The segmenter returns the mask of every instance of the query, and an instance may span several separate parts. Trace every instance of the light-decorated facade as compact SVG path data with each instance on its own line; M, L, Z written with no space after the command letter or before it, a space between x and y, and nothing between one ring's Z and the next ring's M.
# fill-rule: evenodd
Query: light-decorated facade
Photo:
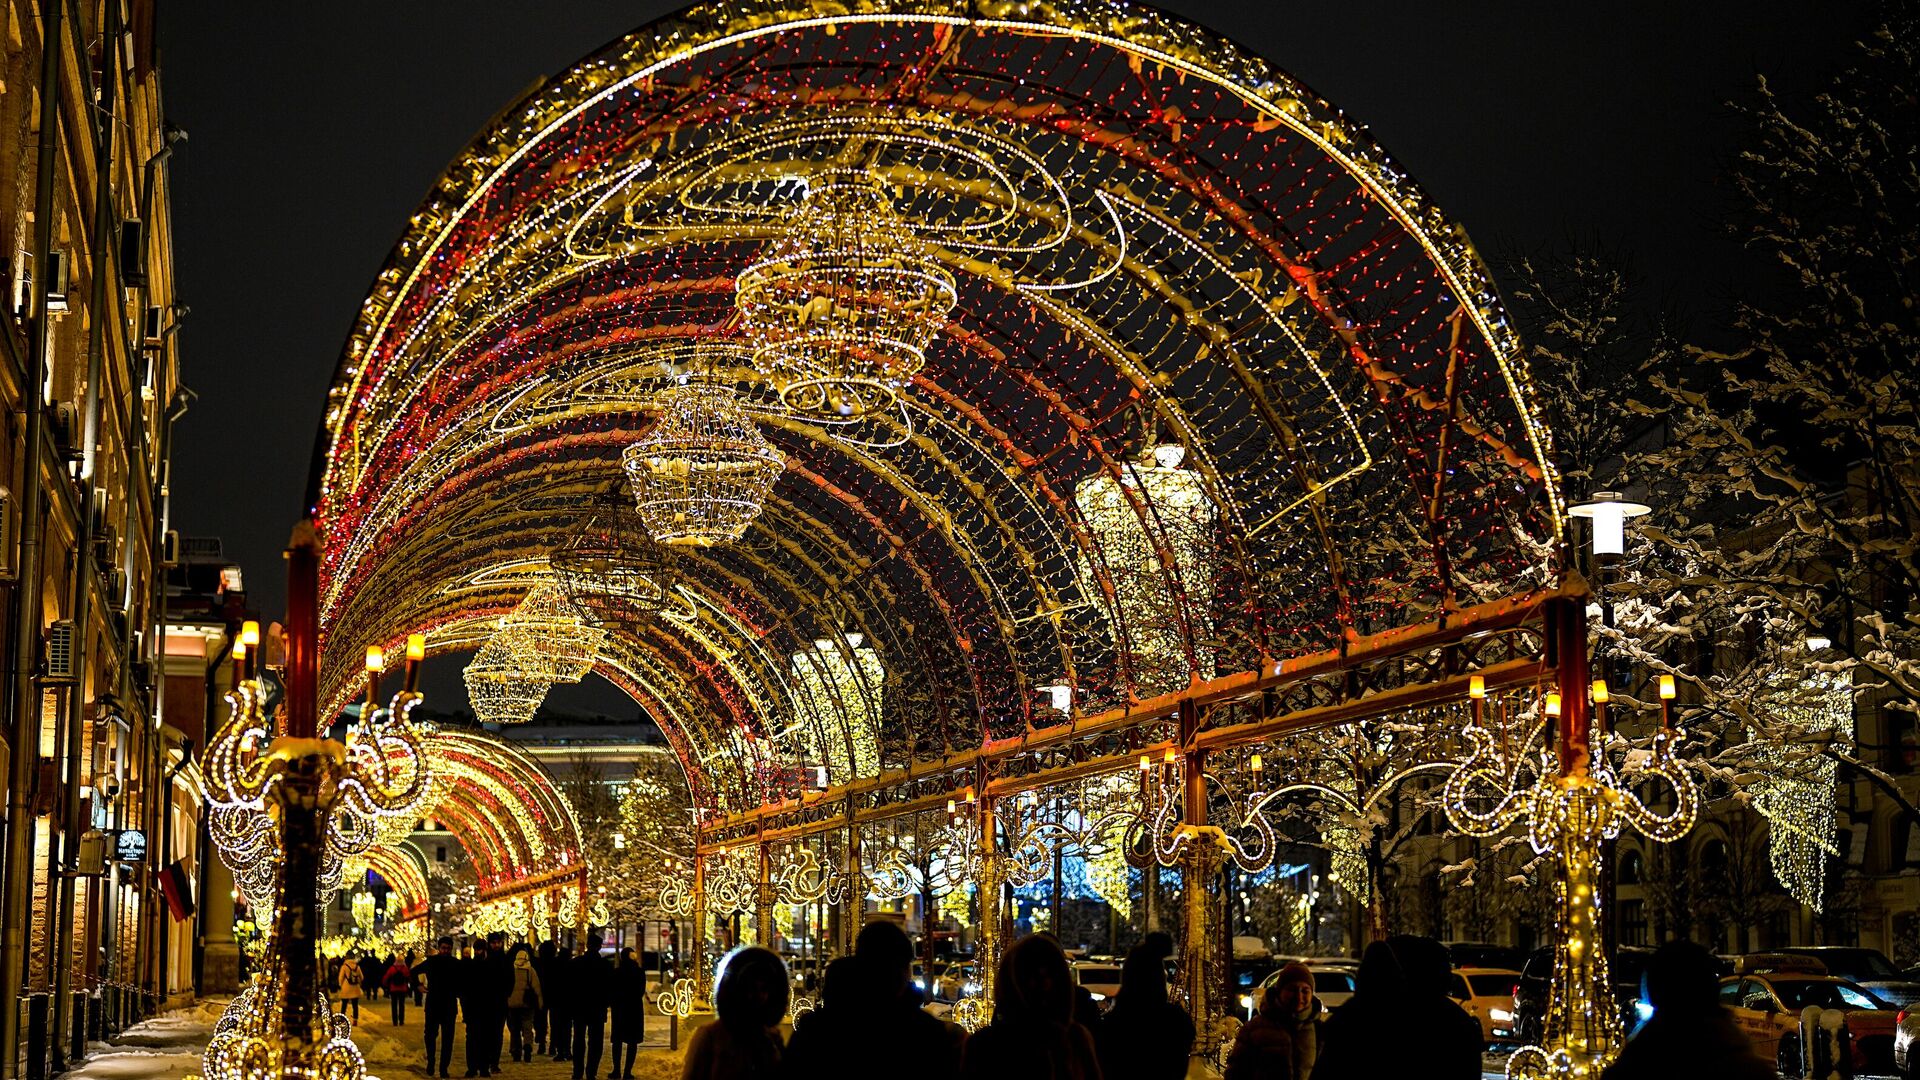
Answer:
M1532 818L1536 845L1588 874L1598 838L1632 816L1594 817L1623 786L1592 752L1581 583L1559 573L1565 509L1524 365L1486 271L1465 236L1355 123L1280 70L1195 25L1124 3L873 2L828 8L754 0L693 8L634 32L518 100L454 162L412 218L365 302L331 388L310 502L322 532L323 715L355 696L360 653L424 629L428 652L466 651L504 637L528 596L558 583L600 637L590 663L650 712L674 747L701 817L700 860L678 909L697 921L742 914L768 936L779 908L918 894L972 907L990 981L1006 886L1035 881L1061 845L1091 856L1108 891L1141 866L1179 867L1188 882L1274 863L1277 804L1307 794L1347 808L1324 823L1337 834L1379 796L1336 767L1342 737L1393 721L1434 733L1382 780L1557 740L1533 773L1482 758L1472 777L1504 791L1455 799L1460 825ZM1186 999L1208 1021L1225 1014L1218 898L1188 887L1178 918ZM1550 1032L1583 1071L1618 1039L1594 1010L1604 963L1580 965L1557 990L1573 1011ZM624 481L656 552L622 560L589 532ZM551 651L483 651L483 667L540 677ZM1584 894L1562 904L1567 934L1594 943ZM1517 727L1490 734L1472 687ZM1541 706L1558 679L1566 704L1555 717Z

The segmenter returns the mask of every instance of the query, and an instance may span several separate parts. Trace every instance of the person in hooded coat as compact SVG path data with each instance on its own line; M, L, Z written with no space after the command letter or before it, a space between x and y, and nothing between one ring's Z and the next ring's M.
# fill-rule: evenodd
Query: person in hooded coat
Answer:
M1334 1009L1322 1027L1323 1045L1315 1068L1321 1075L1332 1078L1401 1075L1419 1072L1421 1050L1399 1040L1399 1014L1406 991L1404 977L1392 951L1385 943L1376 941L1367 947L1355 979L1355 992L1348 1002Z
M585 951L568 962L569 1010L573 1027L572 1080L598 1080L598 1066L604 1050L606 1020L612 994L612 966L601 954L603 939L595 933L587 938Z
M1386 939L1404 975L1406 991L1396 1030L1406 1047L1419 1047L1423 1074L1433 1080L1479 1080L1483 1070L1484 1037L1480 1022L1467 1012L1448 994L1453 969L1446 947L1435 939L1411 935L1396 935Z
M722 962L713 994L717 1019L698 1029L690 1040L682 1071L682 1080L773 1080L780 1076L784 1046L778 1027L788 1008L790 986L787 969L777 954L758 946L745 946L734 950ZM889 1063L901 1068L909 1063Z
M1318 1017L1320 1003L1313 993L1312 971L1295 961L1283 966L1275 983L1267 988L1256 1016L1239 1029L1226 1064L1225 1080L1308 1080L1313 1075L1321 1041Z
M391 1023L397 1027L405 1025L405 1009L412 982L412 972L407 960L395 958L390 963L382 977L382 985L387 991L391 1007Z
M1163 954L1153 944L1141 943L1131 950L1123 963L1119 993L1096 1030L1096 1048L1104 1080L1181 1080L1187 1073L1196 1027L1184 1008L1168 1000Z
M1753 1052L1752 1045L1717 999L1718 979L1712 957L1704 948L1690 941L1673 941L1661 946L1649 959L1642 979L1653 1013L1627 1043L1617 1059L1601 1075L1601 1080L1689 1080L1711 1076L1719 1080L1771 1080L1776 1071Z
M645 1038L644 1022L646 990L645 972L632 949L622 949L612 977L610 1041L612 1057L610 1074L626 1080L630 1080L639 1045Z
M1014 944L1001 958L995 988L995 1010L992 1022L966 1040L961 1071L964 1080L1100 1080L1101 1074L1091 1034L1074 1020L1075 989L1067 959L1059 944L1046 936L1031 935Z
M533 1044L531 1028L533 1017L543 1011L542 999L543 989L539 975L534 967L531 949L523 943L512 950L512 982L507 999L507 1028L509 1035L509 1057L516 1062L532 1062Z

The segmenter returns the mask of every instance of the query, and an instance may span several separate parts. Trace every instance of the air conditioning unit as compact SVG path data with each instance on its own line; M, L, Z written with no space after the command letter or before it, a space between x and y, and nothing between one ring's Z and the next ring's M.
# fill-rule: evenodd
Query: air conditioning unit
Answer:
M143 288L147 283L146 234L144 223L137 219L128 219L121 222L119 252L122 284L128 288Z
M127 589L127 576L125 570L115 569L108 572L106 580L109 604L116 609L124 612Z
M46 660L44 680L50 682L75 682L78 677L78 661L75 638L75 623L71 620L58 620L49 627L45 638Z
M69 311L68 295L70 284L71 262L67 251L55 249L48 252L46 283L47 292L46 301L48 314Z
M51 434L57 450L64 456L72 460L77 460L82 457L78 445L79 433L76 407L70 402L59 402L54 405L51 417Z
M130 668L132 679L135 685L150 693L155 685L153 664L145 659L133 662Z

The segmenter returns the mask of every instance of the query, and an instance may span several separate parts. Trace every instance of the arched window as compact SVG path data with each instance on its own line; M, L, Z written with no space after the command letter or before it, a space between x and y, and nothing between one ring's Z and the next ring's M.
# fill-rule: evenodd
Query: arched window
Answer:
M1644 870L1644 858L1638 850L1629 849L1622 855L1616 881L1621 885L1638 885L1642 882Z

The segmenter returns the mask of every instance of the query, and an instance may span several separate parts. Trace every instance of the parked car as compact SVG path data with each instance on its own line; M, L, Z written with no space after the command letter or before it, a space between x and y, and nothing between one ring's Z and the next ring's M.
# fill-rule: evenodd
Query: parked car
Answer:
M1513 1040L1523 1045L1539 1043L1542 1035L1552 969L1553 950L1551 946L1539 948L1527 955L1513 989ZM1641 999L1641 984L1645 966L1654 950L1629 945L1616 950L1609 965L1610 981L1625 1030L1630 1032L1651 1014L1651 1010ZM1732 973L1731 965L1721 965L1720 975Z
M1314 994L1322 1004L1322 1017L1351 998L1355 990L1358 965L1355 961L1337 958L1307 958L1302 961L1314 975ZM1280 968L1272 970L1256 987L1239 997L1239 1004L1244 1019L1251 1019L1269 987L1278 981Z
M1914 1042L1920 1038L1920 1009L1901 1008L1897 1013L1893 1050L1893 1064L1896 1073L1907 1080L1920 1080L1920 1053L1914 1050Z
M977 996L982 990L975 965L969 961L949 965L935 979L931 996L934 1000L952 1003L968 997Z
M1850 981L1870 991L1876 998L1896 1006L1908 1006L1920 1001L1920 985L1898 969L1878 949L1841 946L1795 946L1776 951L1818 958L1830 974Z
M1501 968L1464 967L1455 969L1451 977L1449 995L1480 1023L1483 1039L1487 1043L1511 1041L1514 1037L1513 990L1520 976L1517 970Z
M1810 1005L1845 1011L1852 1039L1855 1072L1884 1072L1893 1065L1898 1014L1863 987L1836 976L1790 972L1764 972L1727 977L1720 985L1720 1000L1761 1056L1776 1061L1783 1073L1799 1072L1799 1024L1802 1011Z
M1108 962L1079 961L1071 964L1071 970L1076 984L1087 989L1100 1007L1104 1010L1119 991L1122 969L1119 964Z

